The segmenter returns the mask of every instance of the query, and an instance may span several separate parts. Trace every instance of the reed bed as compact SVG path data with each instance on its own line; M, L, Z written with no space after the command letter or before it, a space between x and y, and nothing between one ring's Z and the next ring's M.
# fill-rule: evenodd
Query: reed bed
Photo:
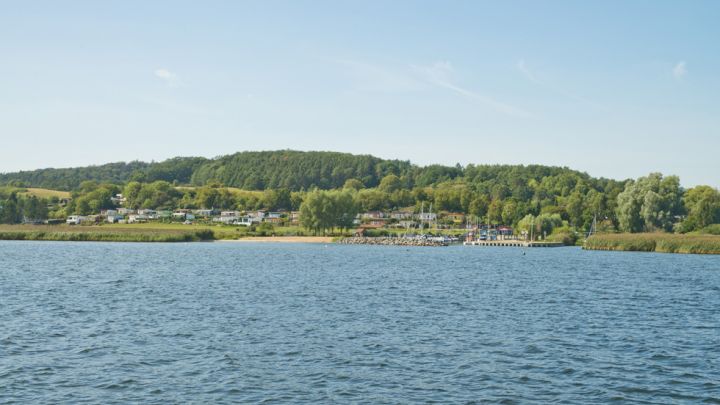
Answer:
M215 236L212 230L205 229L195 230L139 229L110 229L103 227L29 226L0 226L0 240L25 240L48 241L96 241L119 242L189 242L214 240Z
M583 247L584 249L595 250L636 251L651 252L674 253L707 254L720 254L720 236L712 235L684 234L646 233L638 233L634 234L600 234L594 235L587 239Z

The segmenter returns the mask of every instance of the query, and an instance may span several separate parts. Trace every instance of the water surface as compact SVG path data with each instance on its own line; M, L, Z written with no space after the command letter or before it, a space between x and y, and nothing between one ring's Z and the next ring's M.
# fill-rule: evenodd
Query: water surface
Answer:
M0 403L335 403L421 403L527 402L594 403L629 401L640 403L720 403L720 259L716 256L584 251L574 248L528 249L471 247L423 248L372 246L206 243L184 244L144 244L36 242L0 242Z

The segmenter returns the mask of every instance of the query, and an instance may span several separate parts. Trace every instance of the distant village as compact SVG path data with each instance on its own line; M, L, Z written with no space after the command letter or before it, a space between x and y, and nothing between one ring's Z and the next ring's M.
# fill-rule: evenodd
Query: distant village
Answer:
M112 199L113 203L121 208L102 210L99 214L82 216L78 215L68 216L65 222L71 225L106 223L117 224L128 224L145 223L154 221L175 222L191 225L197 223L214 223L224 225L251 227L265 223L280 226L297 226L301 225L300 211L273 211L262 210L252 211L228 211L213 209L182 209L170 210L134 209L122 207L126 201L122 194L117 194ZM465 229L478 226L478 224L469 224L465 214L453 212L424 212L416 213L411 209L390 211L371 211L358 213L353 223L358 229L418 229L423 228L446 229ZM508 236L513 234L512 228L507 226L500 226L495 229L500 234Z

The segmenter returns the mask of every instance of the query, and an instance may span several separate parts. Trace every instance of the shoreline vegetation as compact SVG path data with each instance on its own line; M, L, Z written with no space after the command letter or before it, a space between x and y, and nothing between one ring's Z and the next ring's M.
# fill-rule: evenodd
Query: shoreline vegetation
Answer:
M191 242L210 241L216 238L214 231L207 229L191 229L185 230L177 229L139 228L135 229L106 226L77 226L55 225L0 225L0 240L56 241L87 241L110 242Z
M337 243L345 244L352 243L355 238L347 235L331 236L317 236L297 234L296 229L289 228L274 235L262 235L248 234L244 229L232 227L191 226L158 224L143 224L141 225L96 225L86 226L56 225L0 225L0 240L53 241L137 242L206 242L210 241L225 242L288 243L320 243L324 244ZM581 246L586 250L625 251L693 254L720 254L720 236L707 234L629 233L594 234ZM372 241L363 244L385 244L373 240L389 238L365 238Z
M583 246L585 250L627 251L692 254L720 254L720 236L704 234L679 234L657 233L638 233L632 234L623 233L619 234L597 234L589 237Z
M189 226L178 224L93 225L66 225L0 225L0 240L57 241L90 241L113 242L200 242L211 241L234 242L268 242L291 243L333 243L339 236L306 236L293 227L282 229L276 234L251 233L242 228L218 226Z
M47 224L60 227L0 228L0 238L42 240L170 241L232 240L265 237L298 237L317 236L385 238L393 243L406 243L394 237L405 235L455 236L463 239L492 240L496 237L577 245L586 234L625 234L611 239L600 238L589 241L587 248L599 249L715 253L715 240L691 235L720 234L720 189L701 184L689 189L682 187L678 177L654 173L635 179L616 180L596 177L569 168L537 165L417 165L410 162L344 153L281 151L241 152L212 159L198 158L176 158L157 163L129 162L65 169L48 169L0 174L0 224ZM641 235L654 232L663 233L646 237Z

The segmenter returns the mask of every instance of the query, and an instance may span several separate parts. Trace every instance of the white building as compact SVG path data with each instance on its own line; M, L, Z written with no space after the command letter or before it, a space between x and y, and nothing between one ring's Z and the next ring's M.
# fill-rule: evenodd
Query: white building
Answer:
M213 222L218 222L227 225L232 225L251 226L253 223L252 217L248 216L228 215L222 216L213 218Z
M430 221L434 221L438 218L436 213L426 212L428 213L421 213L417 215L417 219L420 221L424 221L426 222Z
M128 216L127 222L130 223L136 223L147 222L148 218L146 215L140 214L133 214Z
M390 213L390 218L400 220L411 219L413 215L414 214L410 211L395 211Z
M109 223L119 223L122 219L123 221L124 217L116 214L117 215L107 215L106 217L106 221Z

